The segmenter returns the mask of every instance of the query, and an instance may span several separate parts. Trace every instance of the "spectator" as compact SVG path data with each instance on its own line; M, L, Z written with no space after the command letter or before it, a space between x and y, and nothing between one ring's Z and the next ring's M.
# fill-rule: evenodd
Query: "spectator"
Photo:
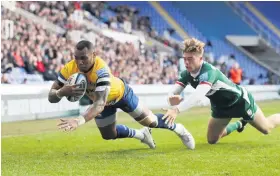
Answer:
M231 69L230 70L228 76L231 80L232 81L236 84L240 85L242 78L242 69L240 68L238 63L236 61L235 63Z
M44 80L49 81L53 81L57 79L57 74L55 70L55 66L53 64L49 65L49 68L45 71L43 75L44 79Z

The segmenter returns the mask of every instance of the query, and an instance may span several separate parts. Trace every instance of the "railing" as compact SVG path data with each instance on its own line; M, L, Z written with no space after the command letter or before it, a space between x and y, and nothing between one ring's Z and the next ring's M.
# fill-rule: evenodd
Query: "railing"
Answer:
M252 14L250 14L243 8L247 8L246 7L242 7L242 5L238 3L234 2L228 2L227 4L234 9L236 13L241 16L241 18L257 32L260 38L264 40L267 44L269 46L273 48L276 52L276 53L280 54L280 41L276 39L275 38L269 31L270 30L265 29L265 27L252 17Z

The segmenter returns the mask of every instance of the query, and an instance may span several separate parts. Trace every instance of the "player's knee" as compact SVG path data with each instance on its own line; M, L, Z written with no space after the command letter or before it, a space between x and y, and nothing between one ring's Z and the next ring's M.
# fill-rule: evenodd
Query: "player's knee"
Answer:
M143 121L138 123L140 123L140 124L146 127L155 128L156 128L158 124L157 121Z
M265 129L261 131L264 135L267 135L271 133L271 130L269 129Z
M208 144L216 144L217 142L217 140L208 140Z
M218 141L218 139L208 139L208 144L216 144Z
M267 127L260 130L264 135L266 135L270 134L272 129L274 128L272 124L269 124Z
M151 123L148 127L152 128L156 128L158 126L158 122L156 121L155 121Z
M117 136L115 135L102 135L102 138L105 140L112 140L116 139Z
M140 119L137 119L138 122L142 125L147 127L154 128L158 126L158 122L157 118L154 114L150 113L152 114L147 115Z

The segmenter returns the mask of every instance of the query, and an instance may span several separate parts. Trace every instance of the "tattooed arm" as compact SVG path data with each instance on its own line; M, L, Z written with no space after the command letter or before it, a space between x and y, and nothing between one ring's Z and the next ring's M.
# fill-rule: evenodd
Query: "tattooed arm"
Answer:
M107 87L104 91L101 91L95 92L96 100L87 110L84 114L79 116L78 118L73 119L69 119L63 120L65 119L60 119L61 121L58 125L60 129L64 129L66 131L71 130L71 131L76 129L79 126L93 119L94 118L104 110L104 107L106 103L107 97L110 91L111 90Z
M110 91L110 89L108 86L104 91L99 91L94 93L96 94L94 96L96 100L86 111L82 116L84 117L85 121L86 122L90 121L103 111L106 104L107 98Z

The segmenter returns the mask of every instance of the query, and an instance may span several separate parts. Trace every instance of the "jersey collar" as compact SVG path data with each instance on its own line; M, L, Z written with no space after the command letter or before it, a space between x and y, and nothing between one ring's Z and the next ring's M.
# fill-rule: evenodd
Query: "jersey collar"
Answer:
M200 73L201 69L204 64L204 61L203 61L200 67L198 72L194 74L192 73L189 74L194 78L196 78Z

